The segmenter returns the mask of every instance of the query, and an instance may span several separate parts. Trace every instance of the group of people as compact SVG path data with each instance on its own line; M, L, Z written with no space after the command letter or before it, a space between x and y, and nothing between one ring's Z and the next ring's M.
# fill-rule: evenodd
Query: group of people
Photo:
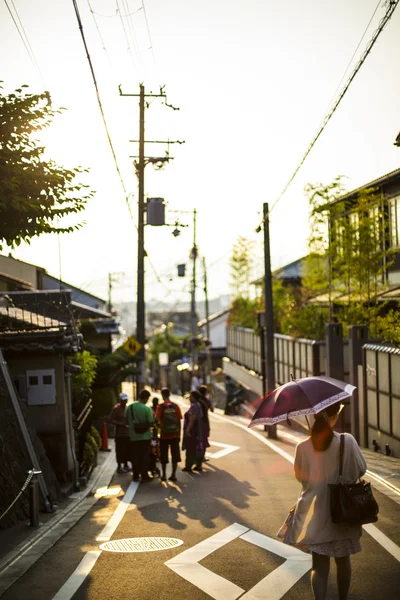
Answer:
M139 393L138 401L128 405L128 396L124 393L120 394L118 404L114 406L108 418L109 422L115 425L115 438L117 469L119 473L132 471L132 481L148 481L157 473L156 458L161 462L161 480L166 482L167 476L166 470L171 456L172 469L168 480L177 481L177 467L181 460L181 449L185 451L185 465L182 470L186 472L201 471L203 463L207 461L205 454L209 443L210 425L208 412L213 410L206 385L200 385L198 390L193 389L190 393L190 408L183 416L179 405L171 401L171 394L168 388L161 388L162 403L159 403L158 398L153 398L152 409L147 404L151 395L146 388ZM181 429L183 420L183 436Z

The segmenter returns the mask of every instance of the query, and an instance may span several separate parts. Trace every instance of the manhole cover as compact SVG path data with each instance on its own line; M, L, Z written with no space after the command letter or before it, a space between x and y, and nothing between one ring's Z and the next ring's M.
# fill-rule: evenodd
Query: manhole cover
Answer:
M166 550L182 545L183 541L175 538L153 537L145 537L143 538L130 538L111 541L103 543L99 546L101 550L113 552L146 552Z

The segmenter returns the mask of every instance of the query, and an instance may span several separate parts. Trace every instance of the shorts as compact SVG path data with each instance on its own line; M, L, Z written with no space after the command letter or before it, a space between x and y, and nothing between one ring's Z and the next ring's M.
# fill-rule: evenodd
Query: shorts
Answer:
M160 439L160 460L161 464L166 464L169 462L168 457L168 449L170 446L171 452L171 457L172 463L177 463L181 461L180 448L180 438L174 438L172 439Z

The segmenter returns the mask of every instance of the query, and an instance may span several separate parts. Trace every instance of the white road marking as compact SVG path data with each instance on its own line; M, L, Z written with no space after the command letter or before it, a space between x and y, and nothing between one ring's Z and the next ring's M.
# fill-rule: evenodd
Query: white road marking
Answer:
M101 553L101 549L97 551L88 551L84 556L75 570L53 598L53 600L70 600L82 584L96 563ZM100 534L95 541L108 541L115 531L123 517L139 486L139 482L131 482L126 492L112 516Z
M235 600L243 594L244 590L231 582L207 569L198 563L211 553L244 534L249 529L240 525L235 523L191 548L179 554L164 564L180 576L194 585L216 600Z
M220 415L216 415L212 413L213 418L229 423L246 431L258 439L263 443L279 454L284 458L293 464L294 462L294 457L290 455L268 439L251 429L239 423L235 422ZM400 548L395 544L373 524L363 525L364 530L368 532L381 546L395 558L400 562Z
M395 558L400 562L400 548L391 540L376 527L372 524L367 524L362 527L366 531Z
M53 600L70 600L82 584L94 566L101 553L100 549L99 551L88 551L75 570L64 585L60 589L53 598Z
M312 563L311 555L305 553L295 548L274 539L251 530L240 537L244 540L256 545L286 559L284 563L275 569L267 576L252 588L249 592L242 596L241 600L264 600L266 597L269 600L279 600L311 569Z
M223 449L217 452L213 453L212 453L208 451L206 453L206 457L217 459L227 455L228 454L235 451L240 449L240 447L238 446L226 444L220 442L216 442L209 440L209 444L212 446L220 447Z
M116 529L121 521L139 486L139 482L134 482L132 481L117 508L108 522L100 534L96 539L96 541L104 542L109 540L114 533Z
M247 600L261 600L267 597L271 600L279 600L311 567L311 556L295 548L251 530L235 522L234 524L176 556L164 564L169 568L216 600L235 600L240 597ZM237 538L241 539L265 549L286 559L285 563L276 569L242 596L245 590L202 566L198 563L211 553Z

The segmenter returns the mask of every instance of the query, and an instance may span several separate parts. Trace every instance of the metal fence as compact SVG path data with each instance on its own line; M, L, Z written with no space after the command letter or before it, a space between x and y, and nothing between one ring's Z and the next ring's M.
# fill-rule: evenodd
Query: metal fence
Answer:
M385 451L386 443L398 457L400 453L400 349L372 344L364 344L363 349L363 424L366 444L369 448L373 443L374 439L380 450Z
M279 334L274 334L275 366L275 373L276 383L281 384L290 380L291 373L296 378L314 375L325 374L326 370L325 342L305 339L298 339ZM228 327L227 332L227 357L249 370L261 375L261 345L260 337L251 329L239 327Z
M296 379L315 375L322 375L326 373L326 365L325 342L292 337L280 334L274 334L275 366L275 378L277 384L282 384L290 380L292 374Z
M227 343L227 356L238 364L260 375L261 375L261 356L260 337L251 329L240 327L229 327L226 329Z

